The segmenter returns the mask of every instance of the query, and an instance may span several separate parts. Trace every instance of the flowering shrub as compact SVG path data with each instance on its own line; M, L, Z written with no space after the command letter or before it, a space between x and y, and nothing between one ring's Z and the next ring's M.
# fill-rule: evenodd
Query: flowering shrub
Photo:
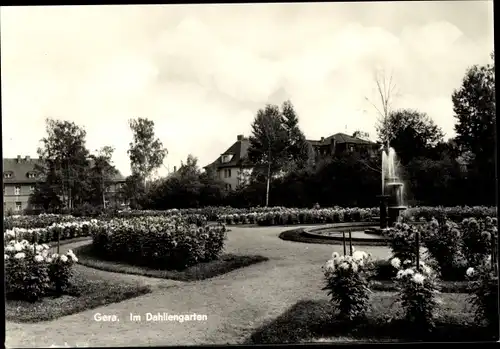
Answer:
M10 240L5 247L4 259L5 265L5 275L6 293L11 296L30 301L36 301L45 295L49 291L51 287L55 287L57 291L62 292L69 284L69 277L71 273L72 264L78 260L71 251L64 255L49 255L49 246L44 244L40 245L32 245L26 240L19 241Z
M94 219L90 221L80 221L59 223L55 223L50 226L43 228L21 228L15 227L4 232L4 241L19 240L27 240L32 242L36 242L41 244L56 241L58 240L58 235L60 240L69 239L79 237L89 236L93 228L97 226L100 222Z
M436 281L435 274L431 268L421 261L418 269L412 261L407 260L402 263L399 258L392 258L391 263L398 271L395 280L398 290L398 301L401 303L404 313L405 320L415 325L415 329L430 331L435 327L434 316L438 301L436 295L439 293Z
M328 290L328 294L333 302L338 305L340 315L350 320L358 319L364 317L369 303L369 281L368 275L371 269L371 260L370 255L362 251L355 251L352 256L341 256L335 252L332 255L332 259L328 260L323 267L323 271L326 279L326 285L322 290Z
M214 226L205 225L200 227L189 223L185 217L181 215L173 216L150 216L125 219L115 219L95 227L93 231L93 247L95 252L103 258L126 261L130 263L139 263L160 269L182 269L195 264L212 260L218 258L224 247L225 229L224 225Z
M487 258L480 263L476 268L470 267L467 269L466 274L469 281L470 300L475 309L476 321L480 323L484 322L493 329L498 330L499 323L498 314L498 276L492 268L491 263L491 258Z
M463 263L461 255L461 233L457 224L448 220L440 224L434 218L431 222L424 224L421 228L422 234L422 238L424 245L427 249L429 256L436 262L436 266L442 279L450 280L451 279L462 279L463 273L466 267L460 268ZM457 269L461 272L456 273Z
M404 223L397 222L394 227L389 230L388 234L390 238L389 241L392 252L392 257L397 258L401 260L406 260L415 261L416 257L415 240L415 236L418 232L418 227Z
M4 222L3 227L4 232L8 230L12 230L14 228L22 228L27 229L40 228L44 228L56 224L60 223L73 221L77 221L78 219L72 216L68 215L46 214L42 214L35 216L5 216L3 222Z
M466 206L444 207L441 206L437 207L432 207L423 206L419 207L412 207L403 212L403 215L414 217L415 220L419 220L422 218L429 222L432 218L445 217L450 220L455 222L459 222L466 218L472 218L481 219L490 216L497 216L497 207L476 206L472 207Z
M478 220L474 218L464 219L460 225L460 228L462 232L462 249L464 256L467 261L468 265L477 265L484 259L486 255L491 253L491 239L494 238L496 239L498 234L497 227L497 218L486 217L485 219Z

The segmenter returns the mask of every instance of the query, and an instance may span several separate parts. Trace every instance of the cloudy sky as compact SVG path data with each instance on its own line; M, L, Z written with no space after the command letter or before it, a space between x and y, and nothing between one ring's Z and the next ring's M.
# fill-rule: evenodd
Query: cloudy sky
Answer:
M431 116L449 137L453 135L453 116L451 94L459 85L468 66L489 62L489 55L493 50L493 1L416 2L199 5L13 7L1 9L1 68L3 143L3 157L35 156L39 141L45 135L44 120L48 117L72 120L87 130L87 146L92 150L108 145L115 147L114 164L126 175L130 173L127 149L132 136L126 120L139 116L154 120L157 134L169 152L160 175L177 165L191 153L198 157L202 167L212 161L230 146L239 134L249 135L251 122L257 110L267 103L280 104L289 98L298 111L301 126L307 138L314 139L340 132L367 131L374 138L377 113L364 97L378 103L373 74L378 70L392 71L397 90L393 108L417 108Z

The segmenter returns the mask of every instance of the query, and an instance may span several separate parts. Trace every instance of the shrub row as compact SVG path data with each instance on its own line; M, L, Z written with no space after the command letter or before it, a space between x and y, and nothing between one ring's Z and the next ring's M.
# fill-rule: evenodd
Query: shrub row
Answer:
M419 207L412 207L405 211L403 211L403 215L418 220L424 220L429 221L433 218L440 218L442 217L455 222L459 222L466 218L473 218L480 219L488 217L497 217L497 207L477 206L471 207L465 206L445 207L439 206L437 207L421 206Z
M19 241L11 240L6 245L4 249L5 275L6 296L12 298L26 300L34 302L38 300L51 291L57 294L61 294L68 289L72 272L72 268L77 258L70 249L67 254L61 255L49 253L49 245L41 244L32 245L26 240Z
M54 224L66 222L72 222L80 220L70 215L48 214L40 214L42 215L30 216L5 216L3 222L3 231L12 230L10 229L17 228L31 229L36 228L44 228L50 226Z
M60 240L64 240L91 235L91 231L97 226L104 223L94 219L90 221L81 221L60 223L56 223L44 228L34 228L28 229L15 227L4 232L4 240L5 242L26 240L33 243L35 242L40 244L54 242Z
M93 244L93 252L103 258L125 261L131 264L140 264L146 266L163 269L182 269L198 263L213 260L218 258L224 247L225 229L223 225L213 226L205 225L199 226L192 224L182 215L170 216L150 216L125 219L113 219L104 224L98 225L92 230Z

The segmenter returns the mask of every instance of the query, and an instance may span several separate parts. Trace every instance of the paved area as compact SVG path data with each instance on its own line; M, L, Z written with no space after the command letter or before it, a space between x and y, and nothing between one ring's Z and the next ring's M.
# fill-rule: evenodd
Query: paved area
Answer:
M64 317L48 322L33 324L6 323L6 347L48 347L52 345L65 346L144 346L210 344L238 344L265 322L274 319L300 299L317 299L326 298L326 294L321 289L323 285L321 267L334 251L340 252L343 246L335 245L307 244L280 240L278 236L286 227L241 227L231 226L225 252L239 254L258 254L268 257L269 261L244 268L207 280L189 283L175 282L128 275L122 277L169 288L158 287L150 294ZM192 314L207 315L207 321L170 322L146 321L146 313ZM385 247L359 247L378 258L387 258L389 250ZM109 322L96 321L93 317L97 314L115 315L118 320ZM68 250L86 242L79 242L63 247ZM130 319L131 314L141 316L141 321ZM98 271L105 277L108 272Z

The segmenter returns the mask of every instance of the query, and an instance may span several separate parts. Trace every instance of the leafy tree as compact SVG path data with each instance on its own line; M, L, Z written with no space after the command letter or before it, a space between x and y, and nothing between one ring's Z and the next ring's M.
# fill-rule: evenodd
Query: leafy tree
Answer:
M61 196L64 206L70 209L76 204L82 203L85 199L88 190L87 181L87 177L89 165L88 158L88 151L85 145L85 140L86 134L85 130L73 122L57 120L48 118L46 121L46 130L48 135L41 140L43 145L37 150L42 163L35 165L35 170L44 175L47 179L47 184L56 194Z
M167 154L167 150L163 146L162 142L157 138L155 138L154 127L154 122L145 118L137 118L139 119L130 120L129 125L133 133L133 142L130 143L130 148L128 152L131 164L132 173L138 176L144 183L145 187L147 182L155 169L158 169L163 163L164 159Z
M288 159L289 134L287 129L283 125L283 118L278 106L274 105L268 105L263 109L259 110L252 124L252 134L249 138L250 145L248 151L248 158L254 165L255 176L264 175L266 180L266 207L269 203L269 187L272 176L276 174L281 170Z
M124 201L128 202L129 206L133 209L141 209L144 202L145 192L144 182L139 174L132 174L126 178L124 184L118 191L118 196Z
M496 110L495 87L495 68L494 63L483 66L476 65L468 69L463 80L461 87L453 92L452 96L453 108L457 122L455 126L455 130L457 134L456 141L463 151L469 151L473 153L478 160L491 165L494 159L494 154L496 147L495 137L496 131Z
M297 168L303 168L307 166L311 156L311 147L304 134L298 126L299 119L291 102L288 100L282 104L283 125L288 134L288 142L287 151L288 163L292 164Z
M385 140L389 139L391 146L395 149L402 164L406 164L414 158L426 155L436 147L438 143L443 141L443 134L440 128L426 114L415 110L406 109L402 109L390 113L386 123L377 127L377 130L380 140Z
M52 183L58 183L54 177L58 174L55 173L54 168L49 166L47 172L36 184L33 192L30 196L28 200L28 206L35 212L39 211L41 207L44 212L51 212L55 213L60 211L63 207L61 199L57 193L57 187Z
M91 194L91 201L100 204L106 209L106 193L107 189L113 182L114 178L118 172L112 163L112 156L115 149L109 146L105 146L98 150L97 154L90 155L92 166L90 170Z

